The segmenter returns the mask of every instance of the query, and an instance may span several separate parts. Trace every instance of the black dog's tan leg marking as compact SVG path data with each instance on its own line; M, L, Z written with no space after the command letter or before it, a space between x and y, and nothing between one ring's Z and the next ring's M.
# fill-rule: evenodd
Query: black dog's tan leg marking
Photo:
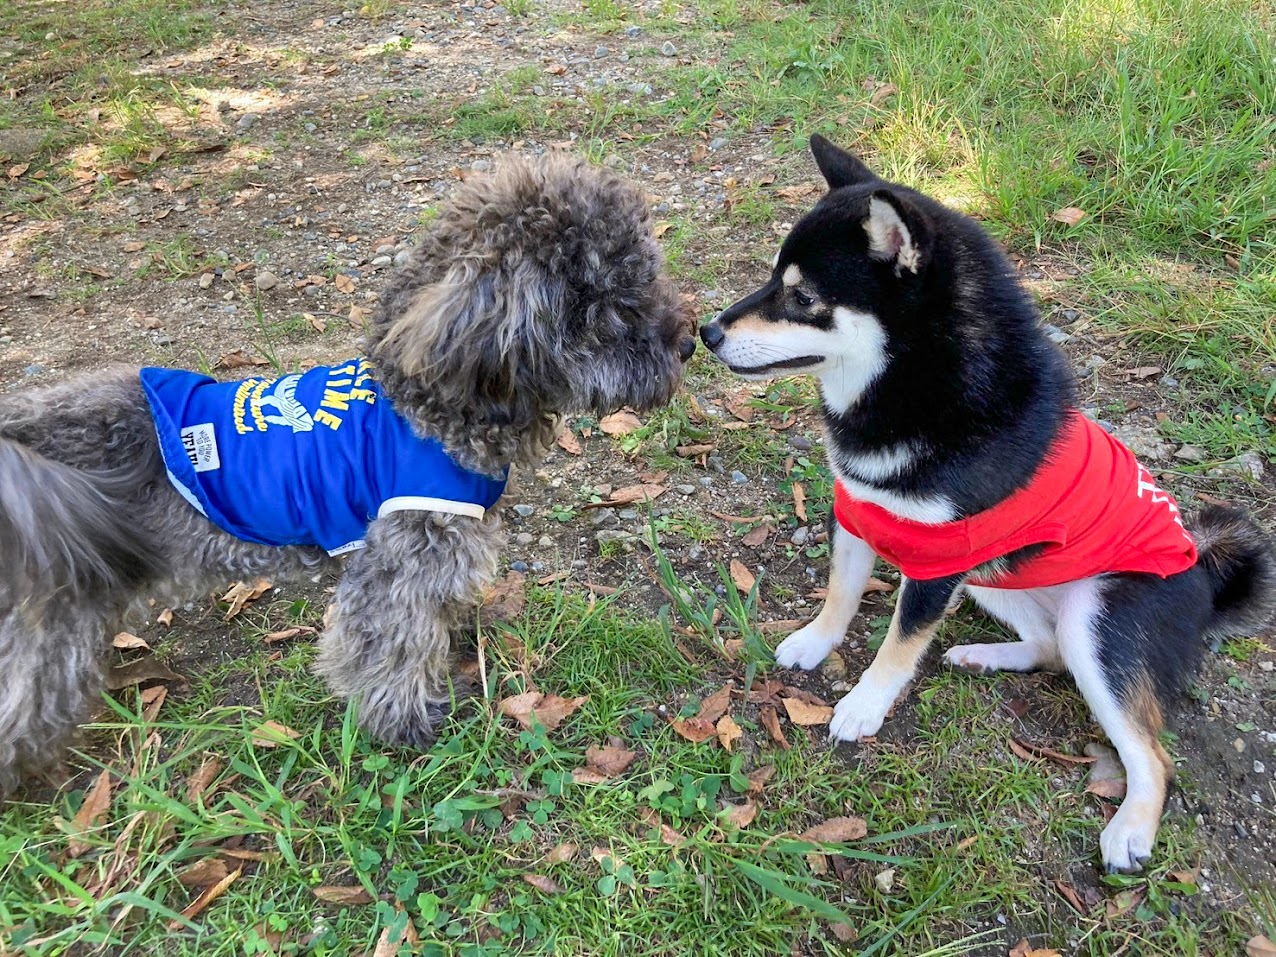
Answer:
M1095 717L1118 752L1127 774L1127 793L1115 816L1101 834L1100 845L1103 862L1109 872L1136 872L1150 858L1173 771L1172 763L1157 739L1163 719L1150 677L1145 673L1130 674L1105 667L1101 654L1107 628L1103 581L1092 579L1073 584L1060 605L1057 635L1062 658ZM1127 640L1141 640L1130 635Z
M832 737L843 740L855 740L876 734L890 708L915 672L918 663L934 637L950 599L961 583L961 575L947 578L922 581L904 579L887 635L874 660L855 687L837 705L829 728Z
M786 638L775 650L776 663L784 667L796 667L808 670L817 667L844 638L848 627L858 610L865 586L872 571L875 555L867 544L849 532L831 518L833 532L832 555L827 597L817 618Z

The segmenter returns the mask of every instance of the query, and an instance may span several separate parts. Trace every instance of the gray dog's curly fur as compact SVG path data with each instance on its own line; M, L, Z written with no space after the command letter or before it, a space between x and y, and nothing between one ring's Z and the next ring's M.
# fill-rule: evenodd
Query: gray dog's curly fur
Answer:
M371 331L370 349L384 393L422 435L436 436L460 465L492 475L540 461L563 414L651 408L669 401L694 346L691 317L665 272L642 191L619 177L576 160L508 161L496 175L462 185L384 294ZM166 478L151 415L135 369L118 368L0 401L0 722L0 793L56 757L101 692L112 635L143 596L203 593L234 578L297 576L337 563L316 547L279 548L245 542L218 530L183 500ZM364 548L346 560L335 600L335 613L320 640L317 668L337 694L358 698L360 724L383 741L419 746L431 743L451 702L451 637L469 624L482 589L495 575L502 538L495 508L482 519L426 512L396 512L371 522Z

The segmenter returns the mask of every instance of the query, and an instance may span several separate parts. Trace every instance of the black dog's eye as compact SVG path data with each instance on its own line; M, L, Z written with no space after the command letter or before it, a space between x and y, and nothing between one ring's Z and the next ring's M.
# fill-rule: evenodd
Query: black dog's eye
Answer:
M814 298L800 289L795 289L794 292L795 299L798 304L803 307L810 307L814 302Z

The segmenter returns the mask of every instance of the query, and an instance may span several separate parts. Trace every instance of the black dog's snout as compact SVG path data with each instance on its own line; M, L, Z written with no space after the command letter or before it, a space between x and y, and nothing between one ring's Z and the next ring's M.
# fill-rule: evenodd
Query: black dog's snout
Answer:
M725 333L719 323L715 320L702 326L700 330L700 335L702 340L709 349L714 350L721 344L725 337Z

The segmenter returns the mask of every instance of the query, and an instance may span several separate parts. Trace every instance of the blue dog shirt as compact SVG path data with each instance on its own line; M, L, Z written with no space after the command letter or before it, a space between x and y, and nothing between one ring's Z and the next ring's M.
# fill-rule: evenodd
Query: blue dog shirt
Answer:
M480 518L502 495L506 482L459 468L436 439L417 436L380 390L368 362L359 358L339 366L317 367L301 374L224 383L196 373L160 368L144 368L139 375L153 415L169 478L182 496L219 528L243 540L270 545L319 545L334 555L363 547L365 530L372 519L400 510L438 511Z

